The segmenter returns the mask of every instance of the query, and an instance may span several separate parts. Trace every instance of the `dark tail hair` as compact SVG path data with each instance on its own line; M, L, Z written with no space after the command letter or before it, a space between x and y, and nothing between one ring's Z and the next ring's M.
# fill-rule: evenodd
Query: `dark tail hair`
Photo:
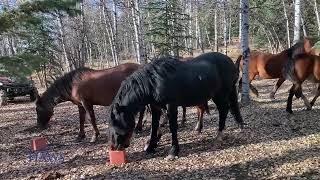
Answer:
M239 74L240 71L240 63L242 59L243 56L241 55L239 55L235 63L235 65L238 71Z
M229 97L230 108L231 112L235 119L238 124L242 125L244 124L240 111L238 100L237 90L235 85L233 85L231 93Z

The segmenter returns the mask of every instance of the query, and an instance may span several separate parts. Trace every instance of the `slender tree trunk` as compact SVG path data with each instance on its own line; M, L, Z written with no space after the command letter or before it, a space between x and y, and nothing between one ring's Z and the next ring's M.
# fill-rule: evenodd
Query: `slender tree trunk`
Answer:
M65 40L64 27L62 20L62 16L60 15L59 14L58 21L60 23L58 23L60 35L62 48L63 52L63 55L65 63L65 72L68 72L72 70L72 67L69 61L66 50L66 44Z
M242 52L243 58L243 66L242 85L242 93L241 100L244 105L245 105L249 104L250 100L249 91L249 70L248 72L249 64L249 58L250 54L249 43L249 0L242 0L241 7L242 21L241 25L242 31L241 29L242 34L241 39Z
M217 19L217 5L214 10L214 37L215 47L214 49L217 53L218 51L218 47L219 49L218 44L218 34Z
M119 60L118 43L118 29L117 25L118 27L117 18L117 8L116 6L117 0L113 0L113 5L112 3L113 7L113 35L114 35L113 39L113 43L115 54L115 59L114 66L119 65Z
M294 35L293 44L297 43L299 41L300 37L300 19L301 21L300 8L301 4L300 0L295 0L294 7L295 7L294 14Z
M240 0L240 4L239 2L240 7L239 20L239 42L241 42L242 32L242 12L241 14L242 9L241 11L242 0Z
M284 0L282 0L283 7L284 11L284 15L286 22L286 26L287 40L287 48L290 48L291 46L290 36L289 21L286 9L286 6Z
M314 11L316 16L318 28L318 37L320 34L320 20L318 10L317 4L317 0L314 0Z
M304 37L307 37L307 32L304 20L301 14L301 22L303 31Z
M226 1L224 1L223 4L223 29L224 41L225 53L227 56L227 45L228 47L227 40L227 18L226 5Z

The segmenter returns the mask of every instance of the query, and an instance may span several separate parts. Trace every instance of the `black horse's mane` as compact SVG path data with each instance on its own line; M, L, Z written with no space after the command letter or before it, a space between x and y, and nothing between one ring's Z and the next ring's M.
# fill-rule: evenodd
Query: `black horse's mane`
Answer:
M161 58L153 60L151 63L147 64L140 69L136 71L130 76L123 81L119 90L115 98L115 103L121 104L125 101L129 102L134 102L138 103L143 101L148 102L153 99L158 102L162 99L155 92L156 83L157 84L163 79L165 79L171 75L182 62L177 59L173 57L161 57Z
M42 101L47 103L47 105L52 106L53 106L60 102L64 101L68 101L70 98L73 84L79 83L82 79L83 78L83 74L93 71L92 69L84 67L71 71L67 73L61 77L55 80L53 84L51 84L49 88L45 91L41 97Z

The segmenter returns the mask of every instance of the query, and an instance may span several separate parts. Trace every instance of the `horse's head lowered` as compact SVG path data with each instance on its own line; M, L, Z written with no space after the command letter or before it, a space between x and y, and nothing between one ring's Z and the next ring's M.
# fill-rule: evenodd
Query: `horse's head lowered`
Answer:
M109 137L109 143L111 150L122 150L130 146L130 140L132 136L135 124L134 113L128 106L122 106L117 103L116 103L111 106L110 120Z
M48 127L48 123L53 114L53 108L48 108L48 105L44 102L40 96L38 96L36 102L35 101L36 106L37 118L37 126L42 129L46 129Z

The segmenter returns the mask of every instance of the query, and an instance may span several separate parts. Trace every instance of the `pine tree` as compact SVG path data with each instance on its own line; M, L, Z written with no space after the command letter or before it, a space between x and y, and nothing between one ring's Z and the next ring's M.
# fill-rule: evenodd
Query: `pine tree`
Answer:
M179 0L153 0L148 3L147 11L149 11L151 20L149 20L151 28L148 30L146 34L150 43L154 45L158 52L158 55L165 55L163 56L172 55L178 57L181 50L187 50L183 43L187 33L185 33L187 23L188 23L189 16L180 12L183 12Z

